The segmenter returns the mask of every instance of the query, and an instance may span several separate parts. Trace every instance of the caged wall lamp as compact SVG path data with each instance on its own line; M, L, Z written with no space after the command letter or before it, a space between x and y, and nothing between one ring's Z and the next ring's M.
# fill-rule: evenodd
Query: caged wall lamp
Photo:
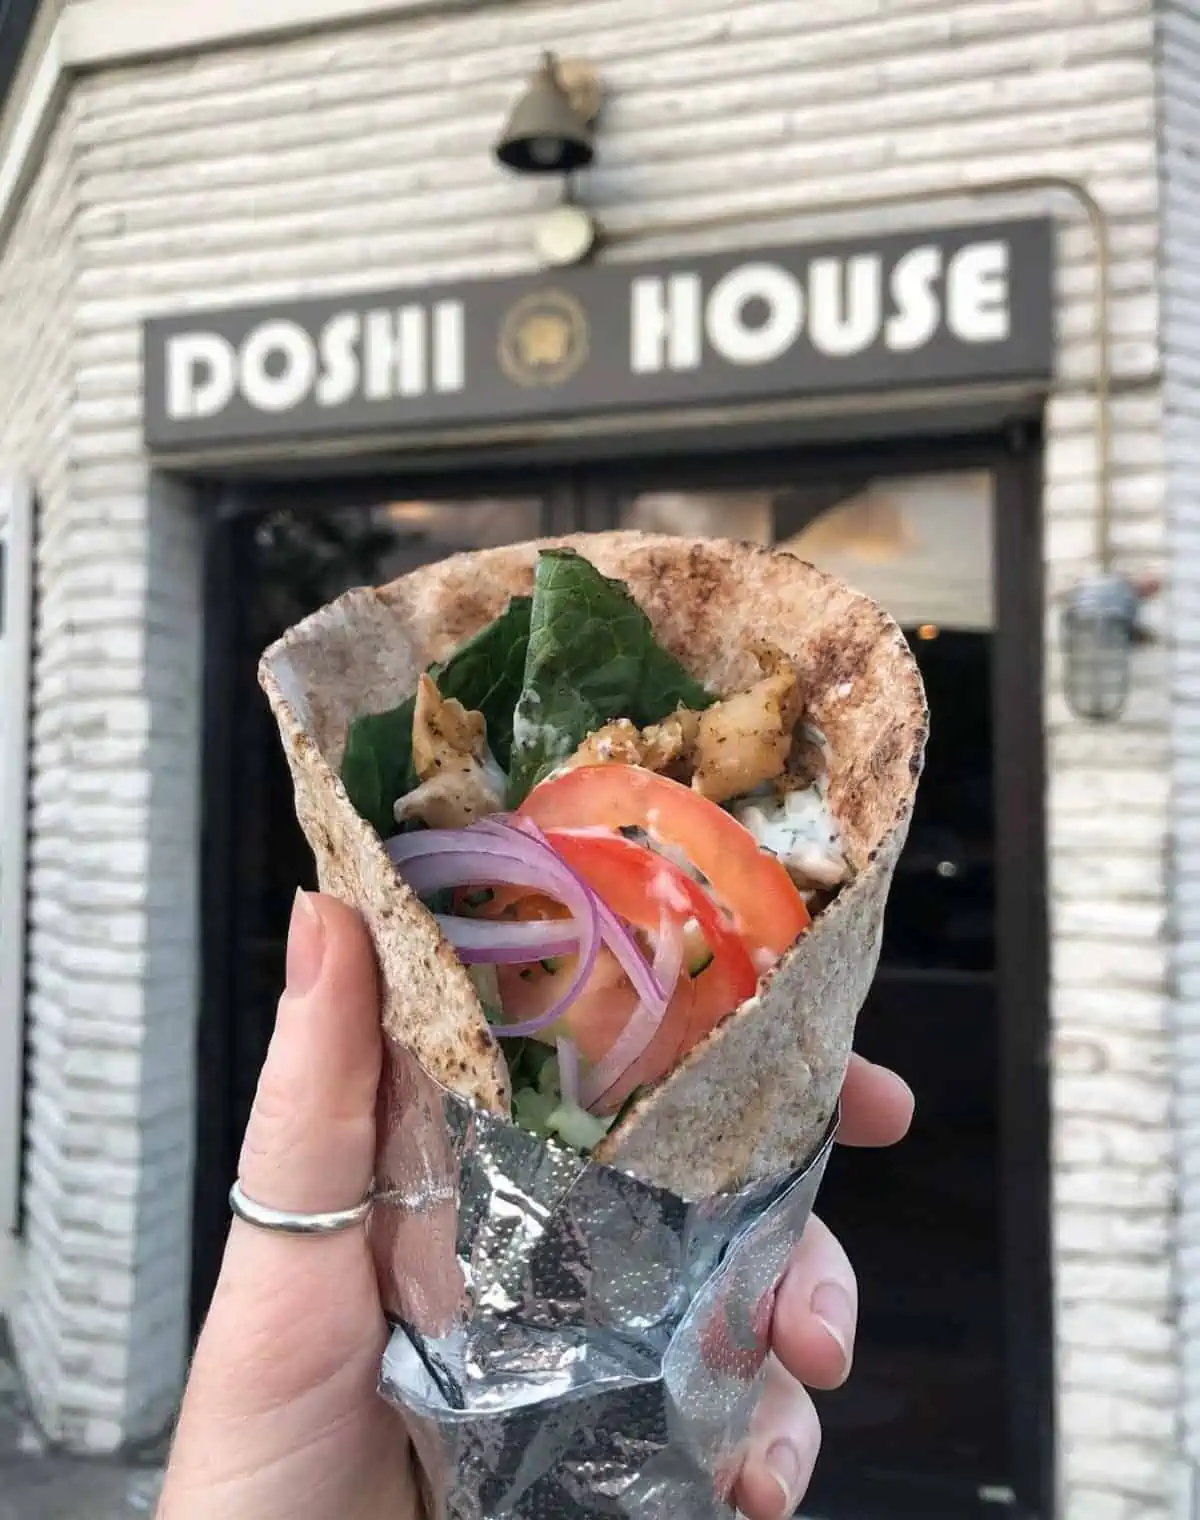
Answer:
M1135 584L1122 575L1107 572L1073 586L1064 600L1061 623L1064 661L1065 697L1074 715L1094 721L1112 721L1122 713L1129 693L1132 648L1139 639L1138 621L1142 597Z

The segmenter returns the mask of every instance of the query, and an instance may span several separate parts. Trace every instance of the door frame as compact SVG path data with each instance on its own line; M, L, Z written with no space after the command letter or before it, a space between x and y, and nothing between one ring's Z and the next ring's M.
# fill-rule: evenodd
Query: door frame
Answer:
M1042 449L1019 437L995 470L994 590L997 627L993 686L996 782L997 856L998 1001L1000 1013L1001 1211L1005 1288L1006 1367L1010 1434L1018 1478L1020 1513L1047 1520L1056 1508L1055 1370L1050 1087L1050 963L1043 678L1045 617L1041 511Z
M231 1032L229 906L235 848L229 803L237 779L228 734L228 694L236 650L236 564L231 562L229 520L284 504L296 509L373 504L407 495L444 498L547 493L546 532L570 530L572 513L589 530L615 526L615 506L623 490L753 488L788 476L806 486L832 480L987 469L993 477L995 635L993 688L997 834L997 956L1001 1199L1007 1397L1015 1504L988 1504L979 1512L1045 1520L1053 1513L1055 1488L1054 1371L1048 1029L1048 927L1043 718L1043 576L1041 550L1041 439L1038 427L1023 422L1004 431L950 438L885 439L873 444L740 450L734 429L721 456L646 455L614 458L612 443L568 467L413 470L312 480L254 478L224 485L210 515L205 628L205 775L202 919L204 977L198 1045L198 1138L192 1324L199 1323L215 1276L228 1213L217 1167L238 1141L229 1131ZM921 1516L938 1514L922 1496Z
M0 635L0 741L4 749L4 763L0 767L0 832L5 858L0 873L0 1258L10 1255L9 1237L20 1235L25 1121L29 797L35 580L36 496L31 480L17 471L0 475ZM0 1259L0 1293L8 1273Z

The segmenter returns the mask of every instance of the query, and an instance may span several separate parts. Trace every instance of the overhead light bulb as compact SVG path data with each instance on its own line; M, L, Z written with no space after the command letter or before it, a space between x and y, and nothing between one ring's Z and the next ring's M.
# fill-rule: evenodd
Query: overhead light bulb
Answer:
M593 219L583 208L564 203L542 216L536 225L534 239L537 253L549 265L560 267L578 263L591 252L596 242L597 230Z

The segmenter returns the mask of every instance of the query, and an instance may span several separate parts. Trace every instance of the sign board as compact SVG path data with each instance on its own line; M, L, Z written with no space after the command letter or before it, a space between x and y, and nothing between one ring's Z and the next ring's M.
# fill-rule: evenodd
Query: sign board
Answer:
M154 452L236 444L262 444L487 427L681 407L727 405L903 388L1049 380L1052 369L1052 223L1031 220L641 263L608 263L508 279L188 314L150 321L145 331L145 442Z

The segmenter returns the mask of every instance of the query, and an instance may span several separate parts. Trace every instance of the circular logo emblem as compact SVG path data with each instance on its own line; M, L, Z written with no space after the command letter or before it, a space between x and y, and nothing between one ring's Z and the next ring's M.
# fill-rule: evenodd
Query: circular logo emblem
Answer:
M586 314L578 301L560 289L532 292L517 302L505 317L500 329L498 358L503 372L515 383L528 388L558 386L574 376L586 361L589 349L589 338Z

